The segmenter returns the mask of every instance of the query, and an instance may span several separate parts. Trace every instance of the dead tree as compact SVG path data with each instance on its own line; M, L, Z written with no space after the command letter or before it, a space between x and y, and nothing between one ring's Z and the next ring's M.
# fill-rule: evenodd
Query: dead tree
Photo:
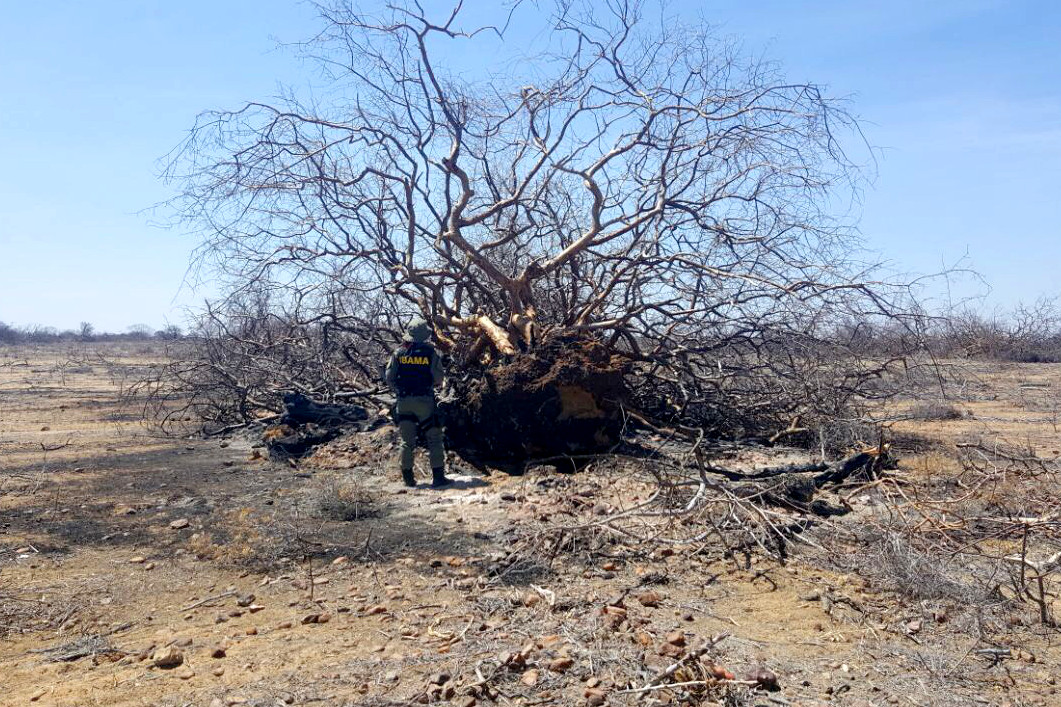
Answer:
M530 4L516 5L510 22L539 24L547 49L506 74L463 79L449 72L445 53L452 49L489 56L504 50L506 28L470 25L460 4L437 18L414 2L365 13L358 3L336 1L318 5L325 28L306 48L327 75L329 99L306 104L295 97L203 114L172 160L167 174L180 186L176 213L202 236L201 256L219 267L236 297L266 290L310 322L382 332L396 342L400 322L415 313L426 318L457 369L481 371L543 351L558 341L593 341L622 362L631 385L620 403L635 415L738 434L769 420L775 430L805 431L812 416L838 412L889 366L847 356L843 342L829 340L849 322L906 317L906 287L882 278L861 255L852 225L830 214L837 201L856 193L863 173L846 150L866 146L847 107L814 85L787 81L773 66L742 57L701 27L690 27L640 2L561 3L550 16ZM615 401L594 400L610 420L623 413Z

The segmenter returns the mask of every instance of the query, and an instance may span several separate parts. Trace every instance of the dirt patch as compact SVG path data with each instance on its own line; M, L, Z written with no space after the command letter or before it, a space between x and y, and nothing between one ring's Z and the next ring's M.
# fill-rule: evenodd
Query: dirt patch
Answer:
M579 456L593 454L610 449L619 443L623 426L622 406L629 396L625 381L626 370L622 361L611 356L603 346L591 340L561 339L505 364L480 371L475 375L456 384L456 402L443 403L447 429L447 446L473 465L497 467L520 473L530 462L547 461L567 470L577 465Z

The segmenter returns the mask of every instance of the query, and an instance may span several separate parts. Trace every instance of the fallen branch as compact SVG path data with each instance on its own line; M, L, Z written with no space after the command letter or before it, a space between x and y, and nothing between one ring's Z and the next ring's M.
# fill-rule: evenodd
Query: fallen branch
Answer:
M217 600L236 595L237 591L227 591L217 595L207 597L192 604L186 607L181 608L180 611L188 611L202 606Z

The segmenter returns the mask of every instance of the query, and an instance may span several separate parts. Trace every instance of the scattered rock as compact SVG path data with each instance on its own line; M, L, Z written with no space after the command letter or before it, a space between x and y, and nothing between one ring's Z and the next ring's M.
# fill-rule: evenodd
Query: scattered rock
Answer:
M252 626L249 626L245 631L246 635L251 636L257 635L258 631L256 627Z
M189 667L186 666L181 668L175 673L178 678L182 680L189 680L195 676L195 672Z
M213 675L219 677L223 676L225 672L225 668L223 667L217 667L212 671Z
M30 696L30 702L36 702L48 693L46 689L39 689Z
M318 623L321 614L312 613L302 617L301 624L305 625Z
M522 674L521 679L521 683L529 687L533 686L538 682L540 675L539 671L536 669L529 669Z
M170 528L176 530L187 528L190 524L189 520L185 518L183 518L172 521L169 525Z
M237 597L237 605L244 608L248 607L254 603L255 599L255 594L247 594Z
M553 672L564 672L571 668L574 664L574 660L567 656L561 656L549 662L548 669Z
M221 659L226 657L227 653L225 648L218 646L213 649L210 654L212 658L217 659Z
M277 625L277 629L289 629L293 627L293 622L289 621L284 621Z
M598 707L606 703L606 694L604 690L597 688L587 688L583 694L586 700L586 704L592 707Z
M152 656L152 662L154 666L163 669L170 669L175 668L183 663L184 659L183 653L174 646L158 649Z
M440 672L432 675L430 679L430 683L434 685L442 685L450 680L450 676L448 673L444 673Z
M680 631L674 631L666 635L666 643L681 647L686 646L686 636Z
M146 562L146 558L142 556L136 556L129 559L129 563L136 564L142 564Z
M910 621L906 624L905 629L907 634L912 635L919 633L923 627L923 623L920 619Z
M780 690L777 674L767 668L760 666L751 671L746 677L746 680L755 683L755 687L769 691L776 691Z
M668 643L663 643L659 648L658 653L663 656L675 658L684 654L684 647Z
M662 600L661 594L651 590L642 593L637 596L638 601L644 606L650 608L659 606Z

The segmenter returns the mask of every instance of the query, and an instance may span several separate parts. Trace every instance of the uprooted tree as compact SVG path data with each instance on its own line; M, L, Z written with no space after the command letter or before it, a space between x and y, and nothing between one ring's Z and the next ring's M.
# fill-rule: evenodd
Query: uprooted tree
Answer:
M293 389L320 396L377 391L381 357L397 341L402 323L415 314L430 321L458 392L448 418L452 442L473 457L496 449L522 459L599 450L614 445L623 426L632 422L732 436L818 435L822 419L846 416L853 401L873 391L893 358L851 353L861 327L881 319L904 326L912 313L904 286L880 277L861 255L851 224L834 216L857 192L862 170L844 149L865 146L853 116L815 85L789 82L771 65L745 59L702 27L690 26L638 1L559 5L550 15L535 4L516 4L497 26L471 27L460 4L438 18L412 2L363 11L363 3L335 2L318 5L325 28L304 48L324 72L326 85L311 104L294 97L202 115L167 171L181 185L177 212L203 236L201 255L225 276L231 296L208 312L199 335L202 356L178 374L219 422L276 405L279 391ZM511 54L515 26L541 50L515 63L493 58ZM457 56L477 56L485 68L458 73Z

